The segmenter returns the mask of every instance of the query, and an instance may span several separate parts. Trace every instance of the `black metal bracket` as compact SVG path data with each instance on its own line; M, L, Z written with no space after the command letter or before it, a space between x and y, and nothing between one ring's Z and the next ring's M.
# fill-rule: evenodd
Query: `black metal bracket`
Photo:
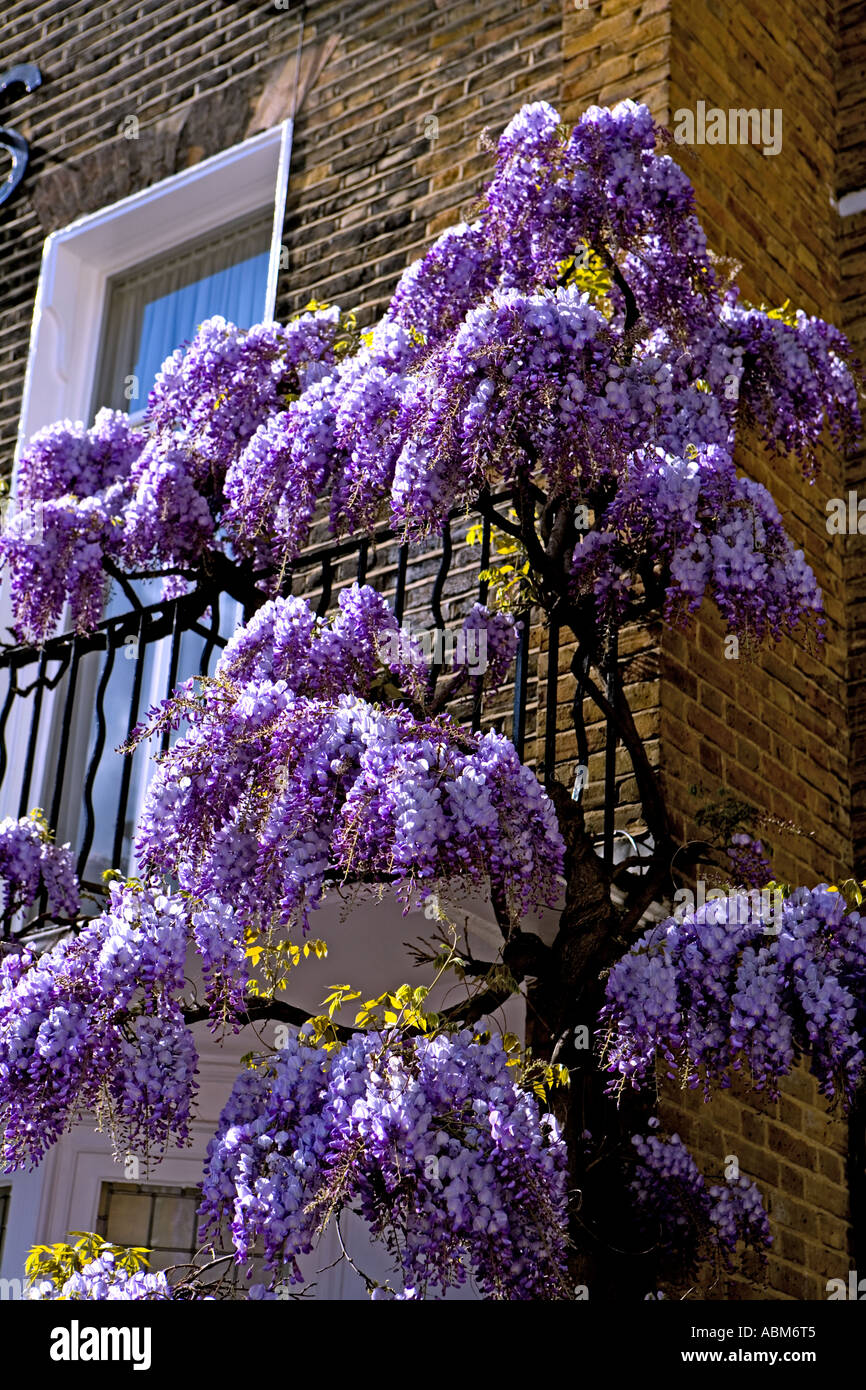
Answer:
M29 144L20 133L12 128L0 126L0 146L8 151L12 159L12 167L4 182L0 186L0 206L9 200L24 177L29 161ZM35 64L26 63L15 65L0 76L0 97L10 88L21 85L28 94L43 83L40 69Z

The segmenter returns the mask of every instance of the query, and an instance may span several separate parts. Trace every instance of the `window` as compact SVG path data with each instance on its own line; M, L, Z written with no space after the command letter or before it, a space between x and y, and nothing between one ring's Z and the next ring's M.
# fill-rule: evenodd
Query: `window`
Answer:
M274 314L291 143L291 121L287 122L52 234L46 241L35 306L20 423L18 451L38 428L64 418L89 420L103 404L139 415L161 362L208 317L219 313L246 327ZM75 700L68 729L63 730L69 675L50 662L47 675L60 682L45 694L29 759L33 698L15 700L6 727L8 805L14 806L18 787L28 807L39 803L50 813L55 801L53 770L62 739L67 750L56 820L58 841L80 842L87 772L97 741L107 750L87 791L93 805L92 846L83 877L94 882L109 865L132 870L131 837L150 773L151 755L145 747L135 754L122 791L123 761L110 753L127 735L138 665L127 648L116 661L104 686L105 656L95 651L83 656L76 674ZM167 694L171 639L151 643L142 664L138 694L140 713ZM204 638L184 633L175 677L179 681L198 669L203 655L217 658ZM219 630L230 635L236 616L224 601ZM0 628L11 622L5 587L0 594ZM142 600L151 604L160 598L160 585L142 586ZM129 609L128 600L118 594L107 616ZM121 845L115 843L115 809L122 804ZM93 716L98 698L102 724Z
M143 1247L149 1250L149 1269L155 1271L190 1262L201 1248L197 1210L202 1199L199 1187L156 1186L127 1183L103 1182L101 1189L96 1231L114 1245ZM222 1261L204 1275L205 1279L226 1279L234 1288L245 1284L245 1272L252 1265L252 1281L266 1281L271 1275L264 1270L261 1240L254 1247L257 1258L252 1259L241 1269L233 1259ZM226 1238L222 1249L214 1251L214 1258L232 1253L231 1239ZM206 1252L198 1264L207 1264L212 1257Z
M218 314L246 328L266 317L273 210L268 207L112 277L107 281L92 416L103 406L129 410L134 419L139 416L162 363L175 348L192 337L202 320ZM114 866L125 872L132 870L134 830L152 767L152 751L145 746L132 755L127 806L118 841L114 814L122 771L117 758L103 757L96 766L91 797L94 809L93 833L83 878L97 882L103 871ZM62 835L78 846L86 833L88 813L77 792L82 773L89 762L100 729L92 708L104 663L96 653L83 658L76 704L83 724L75 741L80 767L69 769L69 805L63 808ZM103 746L110 750L125 742L129 729L132 697L137 675L134 661L116 661L99 715L104 721ZM167 643L146 646L140 658L143 662L141 708L149 708L167 694ZM199 670L206 640L187 631L181 635L178 668L180 678ZM134 586L145 604L159 601L161 581L142 581ZM129 610L129 599L115 590L104 616L115 617ZM239 616L238 605L224 599L224 624L231 633ZM73 801L79 805L77 826Z
M191 1260L199 1247L196 1212L201 1200L201 1192L195 1187L151 1186L107 1182L102 1184L96 1231L112 1244L145 1247L151 1250L150 1269L157 1270Z
M265 317L273 210L268 208L256 215L237 221L108 279L99 356L91 415L103 406L140 413L163 361L176 347L193 336L200 322L217 313L245 329Z
M192 280L200 280L227 268L216 263L217 249L224 236L238 236L243 222L259 215L270 220L270 235L250 249L257 255L267 251L268 258L261 312L254 317L267 317L274 311L291 146L291 120L280 125L53 233L46 239L35 306L19 429L18 451L36 430L59 419L83 419L89 416L96 396L103 323L110 329L112 295L131 274L133 281L162 257L175 262L179 282L156 289L156 298L179 288L183 273L177 261L197 245L214 258L214 265L192 264Z

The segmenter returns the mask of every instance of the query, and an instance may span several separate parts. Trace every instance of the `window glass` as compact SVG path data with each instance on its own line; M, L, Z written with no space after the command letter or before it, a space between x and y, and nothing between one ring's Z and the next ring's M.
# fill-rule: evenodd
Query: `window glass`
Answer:
M190 339L203 319L219 314L245 328L262 319L265 311L273 211L269 206L112 277L108 282L92 413L104 405L140 414L162 363L177 346ZM66 771L60 821L61 838L81 845L89 822L83 786L97 741L103 750L90 778L89 799L93 808L89 855L83 869L83 880L96 884L108 867L127 872L132 861L134 834L156 747L142 746L132 755L119 861L115 864L114 843L124 761L113 751L128 738L134 686L140 681L138 718L169 692L165 688L169 642L147 643L141 650L132 642L116 653L106 684L101 684L107 656L96 651L82 657L76 693L74 737ZM181 639L177 681L197 672L208 652L211 667L219 655L202 636L186 632ZM160 601L162 581L143 580L132 585L144 605ZM104 617L120 616L130 610L129 598L114 585ZM231 636L237 619L237 606L224 599L225 636ZM47 788L49 805L54 792Z
M191 1260L198 1247L196 1212L201 1200L200 1190L195 1187L148 1186L124 1183L103 1183L96 1232L116 1245L145 1247L152 1251L148 1261L150 1270L159 1270Z
M149 1269L155 1271L186 1263L192 1260L203 1244L200 1237L197 1210L202 1199L198 1187L154 1186L130 1183L107 1182L102 1185L96 1231L113 1244L144 1247L150 1250ZM247 1268L252 1267L252 1280L269 1280L261 1255L261 1242L256 1243L253 1256L241 1271L232 1259L215 1264L204 1277L214 1280L226 1275L235 1288L246 1287L243 1277ZM222 1246L215 1254L227 1254L231 1249L231 1242L226 1233ZM205 1254L199 1264L209 1262L212 1256Z
M201 321L218 314L246 329L264 316L273 216L273 209L266 210L226 226L112 277L108 282L92 413L105 405L135 414L143 410L161 364L175 348L193 337Z

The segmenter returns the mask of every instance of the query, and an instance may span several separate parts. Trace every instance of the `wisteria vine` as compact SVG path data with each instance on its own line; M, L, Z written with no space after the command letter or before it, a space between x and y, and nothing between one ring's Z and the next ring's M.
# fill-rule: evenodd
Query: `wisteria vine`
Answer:
M118 411L42 429L21 453L15 514L0 540L18 639L42 643L65 616L80 634L99 623L112 577L162 577L168 596L200 588L200 612L211 600L218 560L228 560L252 617L225 647L212 679L187 680L132 736L178 733L151 783L136 845L144 880L112 885L103 912L41 954L8 938L0 966L0 1157L9 1169L35 1162L87 1110L109 1124L116 1146L155 1155L188 1141L197 1085L186 958L196 956L211 1025L247 1018L249 939L304 928L334 881L391 883L407 910L454 884L491 887L506 942L513 946L527 914L559 899L567 847L547 792L501 733L468 731L436 702L436 669L373 588L353 585L327 619L287 592L286 576L319 522L341 535L384 522L404 541L441 531L454 508L490 510L501 488L515 500L511 533L539 573L532 600L598 628L654 606L669 622L685 622L709 596L733 633L772 640L822 615L817 582L767 490L736 473L733 452L744 427L813 474L822 433L849 448L859 432L857 386L846 338L820 319L745 306L709 252L686 175L666 152L646 106L591 107L570 132L546 102L518 112L499 139L493 176L468 221L448 230L401 278L383 318L366 333L335 306L311 305L288 323L242 328L214 316L162 365L139 428ZM208 1153L202 1210L214 1234L227 1225L239 1263L262 1241L270 1269L297 1281L325 1223L352 1208L393 1256L396 1286L371 1284L373 1297L424 1298L473 1278L486 1298L567 1298L569 1190L565 1140L515 1076L505 1048L466 1031L427 1036L369 1031L325 1047L306 1034L239 1076ZM805 1053L827 1097L850 1100L864 1073L865 943L861 917L825 886L790 894L771 923L745 893L649 930L610 971L600 1033L611 1089L647 1084L660 1060L706 1090L744 1068L769 1093ZM678 1139L637 1136L633 1199L653 1217L663 1249L710 1231L721 1250L768 1242L767 1218L750 1181L708 1185ZM0 883L6 919L45 892L54 916L74 916L79 899L71 858L34 817L0 823ZM106 1255L46 1297L115 1299L172 1297L164 1276L118 1271ZM485 635L489 686L506 680L518 645L515 617L477 604L465 618L463 635ZM761 843L734 837L731 867L747 886L766 875ZM463 662L451 693L478 679Z
M0 963L0 1158L8 1170L38 1162L69 1126L88 1110L105 1118L119 1152L136 1151L158 1158L168 1143L185 1144L196 1090L197 1051L181 1007L192 904L180 894L172 897L132 882L111 884L108 908L80 931L39 954L27 948L7 953ZM234 933L233 913L220 905L223 940ZM213 903L198 912L217 913Z
M859 429L858 394L845 336L819 319L741 305L735 285L720 282L695 211L692 185L669 154L657 151L658 132L647 107L624 101L611 110L591 106L570 133L552 107L541 101L522 108L499 140L494 174L478 203L476 220L450 229L402 277L382 320L363 335L335 306L312 305L287 324L266 323L244 330L216 316L164 363L149 397L144 427L135 429L121 412L101 411L91 429L68 421L40 431L23 452L18 473L18 512L0 543L20 637L41 640L51 632L67 605L76 630L90 630L101 616L107 572L162 574L172 593L208 573L207 555L222 550L271 597L325 508L337 534L386 520L407 538L441 528L452 508L472 505L491 488L540 487L544 497L586 506L595 520L573 547L572 597L594 596L602 608L621 608L636 582L627 558L645 553L664 565L667 616L692 612L707 592L737 632L776 636L821 607L814 575L787 537L766 490L737 476L730 458L743 425L752 426L771 448L799 455L810 472L825 424L840 445L852 446Z
M294 1040L263 1068L240 1076L210 1146L203 1185L203 1215L214 1233L228 1223L239 1260L247 1259L257 1239L262 1241L266 1262L295 1283L303 1280L297 1259L312 1250L323 1221L352 1206L393 1255L398 1286L381 1286L379 1295L419 1299L474 1278L484 1297L527 1300L566 1297L566 1149L554 1122L510 1076L507 1054L499 1042L480 1043L468 1030L450 1037L403 1039L373 1032L356 1036L334 1053Z
M137 851L147 872L176 875L183 887L201 898L213 895L233 904L244 923L259 930L301 922L305 928L329 881L391 881L408 907L453 880L490 881L502 888L515 915L556 900L563 863L563 846L552 805L531 769L521 764L511 741L497 733L470 734L448 715L428 716L416 703L427 689L428 668L420 651L398 654L389 672L401 680L407 693L394 703L382 700L383 638L398 628L383 598L370 588L356 586L341 593L337 617L318 622L306 602L298 598L272 600L225 648L212 682L197 694L191 682L153 714L140 736L187 721L189 728L164 758L151 784L139 831ZM503 675L517 640L513 624L491 622L491 675ZM467 622L485 621L476 607Z
M863 1042L866 1025L866 919L848 908L842 894L822 885L812 890L800 888L770 907L758 894L741 892L705 904L679 921L670 920L648 930L610 971L601 1021L604 1066L610 1074L610 1089L646 1084L660 1061L672 1076L682 1071L690 1087L730 1086L734 1073L746 1070L755 1087L772 1095L800 1057L806 1057L824 1096L852 1102L866 1065Z

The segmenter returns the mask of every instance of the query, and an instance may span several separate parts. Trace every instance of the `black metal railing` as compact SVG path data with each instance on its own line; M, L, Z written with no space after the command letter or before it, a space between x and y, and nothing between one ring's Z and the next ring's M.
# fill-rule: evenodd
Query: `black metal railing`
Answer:
M23 815L35 804L42 804L59 842L74 845L79 877L85 887L97 887L102 868L126 868L132 851L135 811L147 779L151 754L145 746L128 756L115 753L153 701L167 697L179 682L194 674L208 674L239 619L238 607L224 594L216 595L202 616L200 595L147 602L126 582L127 611L110 614L86 636L65 631L39 646L6 646L0 653L0 815ZM311 546L288 570L283 590L304 596L320 616L335 607L340 590L353 582L369 583L387 597L399 621L419 630L458 628L472 602L488 600L489 582L484 576L495 556L490 520L462 514L453 517L431 544L407 547L387 529ZM548 675L538 678L539 631L528 610L523 619L512 679L498 692L465 689L448 708L476 729L496 726L511 738L523 759L528 739L544 726L544 766L552 770L556 761L558 629L549 629ZM480 526L481 545L468 546L465 533L470 525ZM26 746L24 756L12 759L9 738L14 724L16 747ZM614 802L612 786L605 797Z

